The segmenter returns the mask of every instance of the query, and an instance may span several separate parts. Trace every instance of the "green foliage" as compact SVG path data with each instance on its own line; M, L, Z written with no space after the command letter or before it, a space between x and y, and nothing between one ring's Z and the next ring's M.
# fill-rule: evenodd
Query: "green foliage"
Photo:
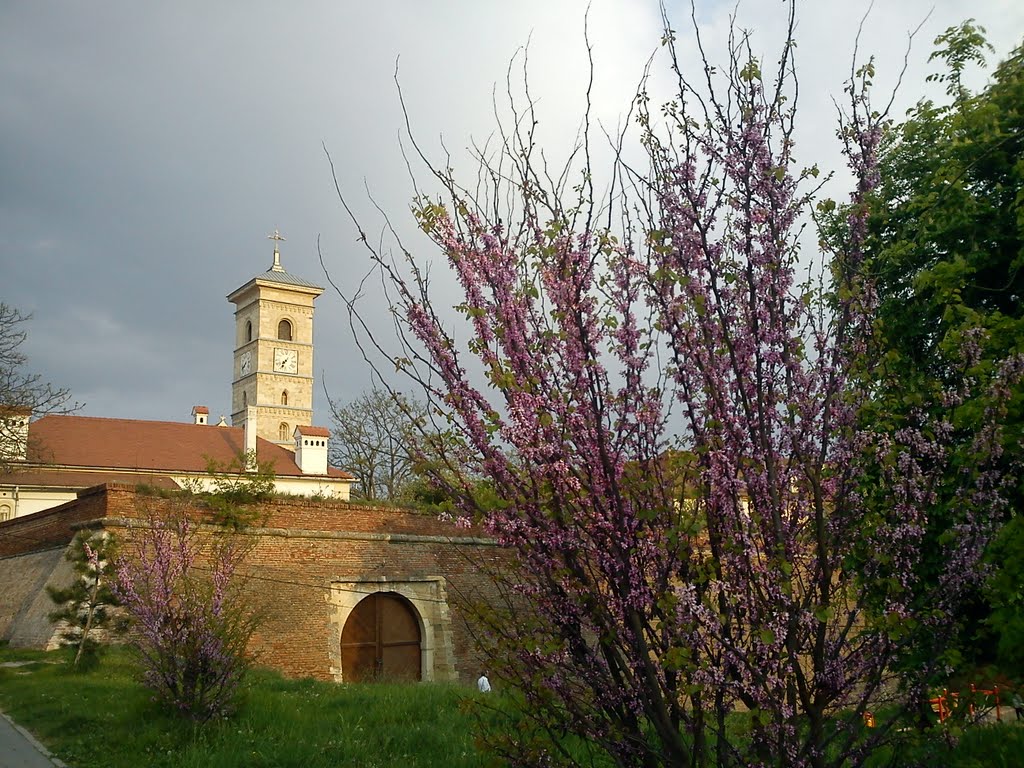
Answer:
M244 705L234 718L197 727L161 711L139 683L135 660L125 649L111 648L102 668L78 674L72 687L63 671L71 664L69 651L49 652L0 648L0 662L30 662L16 668L0 668L0 708L32 732L64 761L79 768L126 768L144 765L156 768L241 768L245 766L290 766L308 768L389 766L474 768L498 764L496 755L485 751L474 735L475 728L484 728L490 740L503 733L509 748L542 749L520 712L525 703L499 693L482 697L466 689L441 684L403 685L337 685L306 680L288 680L266 669L255 669L241 688ZM873 768L940 766L969 768L1017 766L1024 747L1024 730L1012 724L963 728L959 740L950 741L942 730L926 731L881 752L865 764ZM560 741L582 765L604 766L590 748L561 735ZM748 716L739 712L727 727L742 734ZM1005 709L1002 717L1013 719L1012 710Z
M258 462L254 451L239 454L227 463L219 462L207 456L206 479L194 479L185 486L188 493L202 497L213 514L214 523L238 530L258 523L257 512L249 506L269 499L274 495L276 478L273 462Z
M456 500L426 475L410 484L406 502L415 509L426 514L443 517L455 516L462 513L456 505ZM474 501L475 509L492 510L501 508L503 503L490 482L483 479L472 479L469 491Z
M989 584L989 596L992 608L986 622L996 638L996 660L1002 670L1011 677L1024 680L1024 517L1018 516L1009 522L1000 533L989 554L989 561L999 566Z
M64 588L47 586L47 592L57 608L48 615L52 621L65 623L60 636L62 645L75 648L72 666L76 669L91 667L98 661L101 645L96 639L96 632L121 629L116 616L110 609L118 605L118 601L111 591L109 584L112 570L111 563L115 556L115 545L110 534L81 531L74 537L65 554L66 560L72 564L74 575L72 582Z
M139 674L133 657L124 650L111 649L102 669L77 676L73 687L62 672L65 654L0 649L0 661L31 660L39 663L13 669L0 667L0 707L33 733L63 760L77 768L238 768L258 766L281 768L389 767L428 768L481 768L494 762L476 748L473 733L474 714L483 702L471 689L441 684L401 685L340 685L309 680L288 680L269 670L257 669L248 676L241 689L242 706L232 719L211 721L199 727L159 710L149 691L136 682ZM501 707L500 697L492 694L485 703ZM482 718L493 717L483 709Z
M166 488L160 487L146 483L140 483L135 486L136 493L142 496L147 496L157 498L165 498L163 499L178 498L182 492L179 488Z
M947 94L959 100L966 98L969 94L961 83L963 71L970 62L984 67L985 61L983 51L995 51L985 38L985 29L975 24L973 19L969 19L958 26L949 28L933 42L938 46L928 60L940 59L946 63L948 71L929 76L926 80L947 83Z
M946 768L1014 768L1020 764L1020 757L1024 748L1024 729L1005 721L1006 716L1013 718L1013 713L1010 709L1008 715L1004 710L1004 724L973 726L955 735L939 729L902 741L899 746L881 750L865 763L866 768L932 768L937 765Z
M255 451L241 453L225 465L207 457L207 473L213 480L213 493L232 503L243 504L266 500L273 495L275 487L275 476L273 462L258 462Z
M876 280L880 301L877 324L884 345L881 364L863 373L872 383L876 399L863 415L865 420L893 430L914 423L920 415L936 413L954 382L963 377L982 385L992 379L1001 360L1024 351L1024 138L1024 48L1018 47L995 71L990 84L974 95L961 84L967 66L984 63L984 29L968 21L938 37L932 59L945 63L945 71L929 79L947 84L948 104L920 101L903 123L889 128L880 157L881 182L871 205L866 266ZM991 402L980 385L951 413L952 434L946 438L955 455L946 483L935 489L940 500L930 508L929 548L917 567L919 573L934 579L942 567L944 532L955 515L955 498L942 489L955 487L955 476L971 467L977 451L972 439ZM1024 457L1024 385L1013 385L1003 425L1001 473L1011 479ZM989 609L979 594L971 614L964 615L964 646L959 650L965 664L979 663L992 655L980 632ZM1011 630L1024 620L1010 618L1012 603L1007 594L990 598L1003 608L987 624L996 631ZM1012 510L1024 510L1024 489L1019 480L1009 489ZM1009 564L994 553L991 560L998 568ZM963 355L977 343L976 355Z
M904 393L913 393L923 381L941 380L950 360L955 359L968 329L981 328L988 332L983 358L990 363L1019 348L1024 335L1024 211L1024 50L1018 48L996 71L990 86L956 105L936 105L929 101L920 102L903 124L890 131L881 158L882 181L872 206L869 267L876 277L882 303L878 317L890 351L888 366L912 377ZM968 24L942 35L952 78L973 58L963 49L977 50L979 29ZM1020 437L1019 431L1006 442Z

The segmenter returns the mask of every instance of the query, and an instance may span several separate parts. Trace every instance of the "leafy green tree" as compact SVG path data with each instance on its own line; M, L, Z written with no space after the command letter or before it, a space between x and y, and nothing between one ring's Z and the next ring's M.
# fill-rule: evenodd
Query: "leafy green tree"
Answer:
M114 554L114 546L110 535L83 531L75 536L65 556L72 565L75 575L73 580L66 588L47 587L47 591L57 608L49 614L51 620L65 623L60 636L63 645L77 648L72 667L88 666L98 658L100 644L96 639L96 631L114 628L117 618L109 609L120 603L110 589L112 559Z
M968 22L938 38L937 43L946 45L932 56L946 59L951 73L933 78L948 83L953 102L939 106L930 100L919 103L904 123L891 130L881 152L880 184L872 205L869 267L875 272L880 299L879 316L890 353L888 363L906 376L940 379L962 344L965 333L981 327L987 331L982 357L995 361L1018 347L1024 335L1024 249L1024 51L1020 47L996 69L992 82L978 94L968 94L959 77L968 55L961 49L968 44L975 52L984 45L979 28ZM1008 443L1021 434L1007 434Z
M1019 47L996 68L988 86L973 94L962 83L966 67L983 63L987 46L983 29L969 20L938 37L932 59L945 63L945 71L928 79L946 84L947 102L920 101L902 124L891 126L880 150L880 183L870 203L867 269L875 280L879 301L877 321L883 346L880 364L862 373L873 384L875 397L863 418L900 429L947 405L958 376L981 382L991 379L1004 359L1024 349L1024 129L1024 48ZM941 436L956 455L944 482L932 489L937 500L930 511L929 546L917 568L935 580L946 566L943 545L958 499L944 489L956 486L954 475L970 467L975 449L972 438L991 403L985 394L966 395L953 411L949 433ZM1009 497L1011 510L1020 513L1024 489L1012 473L1023 457L1024 389L1018 382L1010 394L1002 441L1001 486L996 491ZM989 609L979 597L972 616L966 614L963 653L978 655L977 631ZM1004 606L1002 626L1012 626L1019 620L1005 621L1010 602L997 596L989 597ZM919 649L923 659L931 654L926 645ZM960 662L957 652L943 663Z

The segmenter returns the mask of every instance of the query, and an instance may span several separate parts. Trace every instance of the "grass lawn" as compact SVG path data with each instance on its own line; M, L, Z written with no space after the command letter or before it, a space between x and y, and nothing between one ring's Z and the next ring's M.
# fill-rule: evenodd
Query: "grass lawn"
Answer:
M136 666L125 649L112 649L95 670L77 674L69 672L66 651L44 652L0 647L0 662L30 662L18 667L0 667L0 707L33 733L72 768L135 768L142 766L186 768L271 767L279 768L360 767L473 767L495 765L495 760L477 749L474 739L476 711L492 722L509 723L490 708L494 705L503 708L504 698L492 695L483 700L470 688L436 684L404 685L337 685L309 680L287 680L272 671L259 669L250 674L240 693L238 713L231 719L197 726L162 713L135 679ZM954 750L934 731L896 754L884 749L869 761L870 767L945 766L949 768L1014 767L1024 764L1024 727L1013 722L1001 726L970 726L961 733ZM580 746L573 750L585 765L590 762L590 751Z
M0 667L0 707L73 768L203 767L264 766L307 768L347 766L373 767L406 766L484 766L491 762L474 747L472 701L476 698L471 689L441 684L401 685L336 685L308 680L287 680L268 670L253 671L241 690L237 715L229 720L197 726L163 714L150 699L150 693L135 682L135 665L128 653L116 649L104 656L98 668L79 674L68 672L67 653L0 648L0 662L29 661L33 663L16 667Z

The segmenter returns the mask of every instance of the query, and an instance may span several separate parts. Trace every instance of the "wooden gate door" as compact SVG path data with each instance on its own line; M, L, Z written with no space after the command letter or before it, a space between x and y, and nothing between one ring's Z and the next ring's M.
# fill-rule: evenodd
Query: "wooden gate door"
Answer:
M377 680L398 680L417 681L421 679L421 638L418 620L411 605L397 593L373 593L362 600L352 611L344 626L341 641L343 679L347 682L363 682Z

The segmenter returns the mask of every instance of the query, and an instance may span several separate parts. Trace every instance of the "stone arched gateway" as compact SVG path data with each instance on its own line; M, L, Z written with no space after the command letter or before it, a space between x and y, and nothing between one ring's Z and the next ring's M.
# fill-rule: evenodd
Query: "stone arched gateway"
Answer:
M366 682L378 680L395 681L421 681L422 655L420 620L415 611L405 598L394 592L377 592L364 597L349 614L342 631L341 644L342 672L345 680L351 682Z
M330 611L331 676L338 682L354 682L374 677L374 668L385 678L412 679L427 681L457 680L452 641L451 621L443 577L397 580L369 576L365 579L332 583L328 596ZM417 650L419 658L418 670L414 670Z

